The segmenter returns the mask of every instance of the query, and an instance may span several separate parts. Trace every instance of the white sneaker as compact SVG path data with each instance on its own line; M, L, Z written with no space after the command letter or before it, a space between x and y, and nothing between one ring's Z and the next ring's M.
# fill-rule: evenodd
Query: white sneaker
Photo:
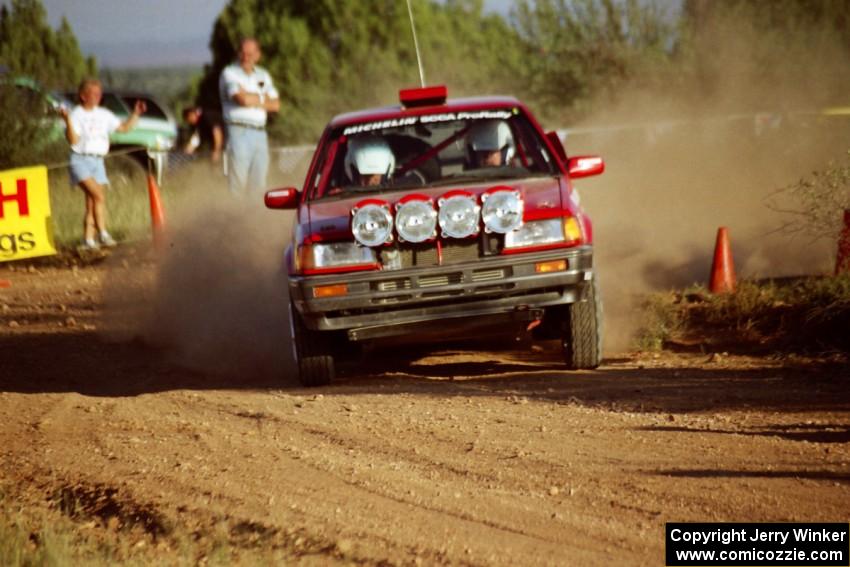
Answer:
M105 231L100 233L99 237L101 244L105 247L113 247L117 246L117 242L113 238L108 232Z
M99 245L94 239L84 239L83 243L80 248L84 250L89 250L93 251L101 249Z

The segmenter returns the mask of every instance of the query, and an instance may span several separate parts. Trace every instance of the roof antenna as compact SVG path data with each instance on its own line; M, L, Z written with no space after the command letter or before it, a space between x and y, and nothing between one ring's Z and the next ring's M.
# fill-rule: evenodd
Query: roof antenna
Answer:
M407 5L413 37L417 60L419 72L421 87L424 88L425 86L425 79L424 74L418 42L416 32L412 10L410 0L407 0Z

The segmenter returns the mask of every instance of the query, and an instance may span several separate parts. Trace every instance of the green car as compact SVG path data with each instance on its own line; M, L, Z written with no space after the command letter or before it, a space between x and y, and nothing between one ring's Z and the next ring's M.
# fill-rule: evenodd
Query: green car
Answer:
M113 133L111 137L112 149L135 147L142 147L148 150L168 152L174 145L178 130L176 120L166 107L147 94L130 92L120 92L105 90L103 94L101 105L110 110L123 121L128 118L137 99L146 102L147 110L139 119L136 125L132 130L123 133L117 132Z
M147 104L147 110L133 129L127 132L112 133L110 154L118 154L112 161L116 164L123 163L122 169L133 167L146 171L150 157L159 182L167 163L168 152L175 144L178 132L177 121L166 107L149 94L137 92L104 90L101 105L110 110L122 121L129 117L136 100L142 100ZM64 121L57 112L62 107L70 109L77 101L77 92L52 92L30 77L13 75L0 68L0 98L14 100L14 104L28 114L40 117L42 128L42 138L45 147L65 139L65 128Z
M41 129L45 137L43 145L47 146L65 138L64 122L58 115L57 111L62 107L70 107L70 101L60 93L52 92L46 89L30 77L5 74L0 69L0 98L13 106L12 112L23 112L32 117L37 117L41 125ZM5 108L4 111L11 111Z

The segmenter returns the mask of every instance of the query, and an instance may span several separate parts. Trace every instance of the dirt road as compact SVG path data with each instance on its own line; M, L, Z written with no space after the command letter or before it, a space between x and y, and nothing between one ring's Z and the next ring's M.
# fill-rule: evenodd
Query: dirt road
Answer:
M136 340L113 341L103 335L105 318L100 287L107 270L102 264L69 268L56 265L0 272L12 287L0 290L0 488L4 509L44 522L70 521L78 542L111 542L115 559L136 558L144 562L189 563L288 561L306 563L523 565L530 564L663 564L665 521L847 521L850 497L850 371L846 363L796 358L693 353L631 354L608 358L597 372L564 372L555 351L524 348L487 352L487 345L376 352L329 388L306 390L287 385L267 373L202 371L184 364L171 350Z

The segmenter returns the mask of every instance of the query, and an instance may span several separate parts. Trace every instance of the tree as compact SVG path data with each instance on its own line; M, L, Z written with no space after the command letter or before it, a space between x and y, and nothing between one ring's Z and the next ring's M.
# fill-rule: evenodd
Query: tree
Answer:
M46 22L46 12L39 0L12 0L10 11L4 4L0 10L0 63L6 66L12 74L26 75L51 88L65 88L78 84L85 75L97 75L96 61L92 58L86 59L82 54L76 39L70 26L64 18L58 30L54 31Z
M511 19L520 36L524 65L523 76L538 103L563 119L585 110L589 101L599 98L611 98L625 83L646 82L670 67L676 36L675 22L657 3L634 0L520 0L512 11Z
M55 159L58 151L66 151L67 146L62 137L58 118L52 111L44 88L64 89L76 84L86 75L96 73L95 59L85 59L81 53L76 39L68 22L64 19L55 33L46 22L46 13L39 0L12 0L10 8L5 5L0 6L0 65L7 68L6 76L0 76L0 169Z
M396 100L398 88L418 85L419 78L406 3L395 0L363 0L356 2L341 0L231 0L217 19L210 42L213 60L200 86L199 98L202 104L217 104L218 77L223 67L233 61L240 37L254 36L261 42L264 56L262 64L270 71L282 96L282 115L272 126L272 132L279 141L294 142L314 141L330 115L367 106L390 103ZM484 16L481 0L450 0L440 3L429 0L412 1L428 84L446 83L453 95L469 92L487 93L507 87L516 77L516 34L500 16Z
M57 128L58 120L55 116L51 118L42 93L27 86L13 83L0 81L0 170L58 159L67 149L62 130Z
M721 2L702 0L685 0L682 11L683 49L682 68L689 68L696 81L696 89L714 99L731 99L738 108L791 107L810 108L837 102L846 104L846 94L850 89L850 70L846 64L850 51L850 4L845 0L725 0Z

